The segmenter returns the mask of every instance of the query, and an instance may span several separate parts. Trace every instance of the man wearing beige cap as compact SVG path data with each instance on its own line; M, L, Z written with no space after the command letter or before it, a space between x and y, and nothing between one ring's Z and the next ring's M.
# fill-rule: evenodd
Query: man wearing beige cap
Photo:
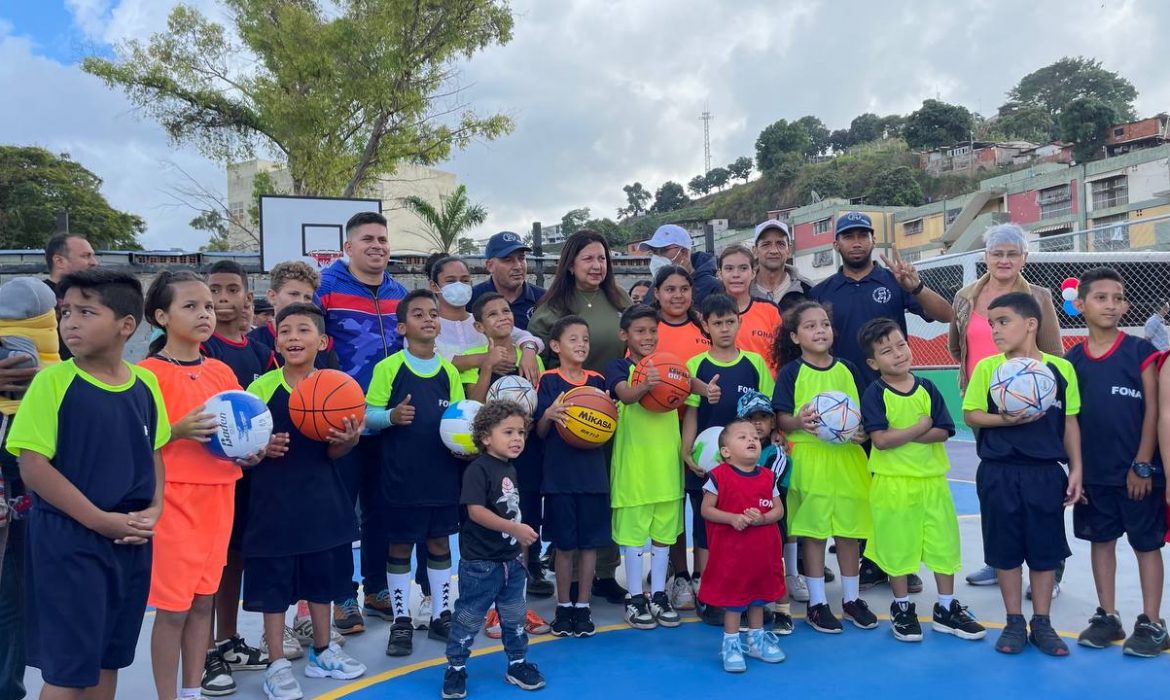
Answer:
M756 226L752 243L754 254L758 262L757 275L750 288L750 293L753 298L767 299L778 305L782 313L796 303L806 298L812 287L811 283L797 272L794 266L788 264L792 257L792 242L790 233L786 224L776 219L770 219Z

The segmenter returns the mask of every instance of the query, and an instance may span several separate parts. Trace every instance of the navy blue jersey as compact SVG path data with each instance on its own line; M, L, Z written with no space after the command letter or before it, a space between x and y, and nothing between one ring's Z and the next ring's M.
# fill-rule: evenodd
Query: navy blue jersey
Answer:
M248 557L272 557L314 553L352 542L357 536L357 524L354 511L343 481L333 460L328 457L329 443L309 439L296 429L289 414L289 400L292 390L285 381L282 370L278 369L267 373L248 387L248 391L264 400L272 415L274 433L289 433L290 440L288 452L282 457L263 460L252 470L247 522L242 542L242 553Z
M35 376L26 392L6 440L6 449L18 457L23 449L35 452L47 458L55 469L100 510L114 512L129 512L147 507L154 500L156 484L154 453L170 440L170 427L156 377L145 368L130 365L130 379L123 385L111 386L84 372L72 360L44 368ZM36 509L63 515L58 509L39 499L34 499Z
M1157 361L1158 355L1156 348L1146 340L1120 333L1114 345L1102 356L1094 357L1090 354L1086 340L1070 349L1065 356L1076 372L1081 398L1080 420L1089 433L1082 440L1083 478L1084 484L1124 486L1129 469L1137 454L1147 402L1158 400L1156 396L1143 396L1142 372Z
M276 350L276 342L275 329L272 323L254 328L247 335L248 341L265 349L269 357L265 370L268 371L284 366L284 359ZM314 363L315 369L329 369L340 370L339 360L333 345L332 339L327 337L326 349L317 353Z
M1079 414L1081 406L1077 377L1072 365L1066 359L1042 353L1042 359L1056 379L1056 395L1052 405L1042 418L1025 424L981 428L977 434L977 453L982 461L1027 465L1048 465L1069 460L1064 445L1066 416ZM964 411L981 410L994 415L1000 413L990 394L990 389L996 369L1007 360L1004 354L985 357L976 366L966 390L962 405ZM1082 438L1082 448L1086 441Z
M233 341L216 332L200 346L201 354L222 361L231 368L241 386L248 387L268 370L272 352L268 346L251 342L246 335L242 341Z
M553 425L543 441L544 446L542 494L592 493L609 493L609 481L604 448L582 449L571 446L562 439ZM581 384L573 383L558 370L552 370L542 374L538 387L538 402L534 418L537 422L561 394L580 386L590 386L605 392L605 379L601 374L584 369L585 379Z
M818 394L829 391L839 391L847 394L860 406L860 397L864 392L866 385L856 366L847 360L835 357L828 367L818 367L800 358L784 365L777 375L775 387L772 397L773 408L779 413L797 415L802 407ZM801 430L792 435L801 435L816 439Z
M738 400L746 391L755 390L769 397L774 389L774 379L761 355L748 351L739 351L737 358L728 364L714 360L708 350L690 359L686 364L692 376L707 383L718 374L718 385L721 391L720 400L714 404L696 394L689 395L686 401L687 411L697 411L697 429L699 433L713 426L725 426L737 417ZM703 487L704 479L687 470L685 474L685 488L690 491L698 491Z
M367 394L367 404L374 408L392 410L409 395L416 412L410 425L391 425L385 430L381 441L382 459L382 487L386 505L395 506L458 506L460 490L459 462L441 440L439 431L442 415L448 406L466 398L457 368L444 359L433 374L420 377L406 362L405 351L399 351L375 365Z

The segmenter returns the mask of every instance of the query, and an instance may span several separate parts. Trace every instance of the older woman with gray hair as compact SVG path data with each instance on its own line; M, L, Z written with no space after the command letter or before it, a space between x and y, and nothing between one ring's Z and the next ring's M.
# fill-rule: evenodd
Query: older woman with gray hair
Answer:
M1001 224L989 228L984 234L986 273L973 283L957 292L953 303L954 317L949 329L948 347L950 354L959 364L959 389L964 392L974 367L981 359L998 353L987 318L990 303L1002 295L1013 292L1028 292L1039 303L1041 318L1037 334L1037 345L1043 352L1059 356L1064 354L1059 325L1051 291L1044 287L1030 284L1021 274L1028 256L1026 232L1016 224ZM997 582L994 570L987 566L967 576L966 581L972 585L993 585ZM1053 595L1059 594L1059 581Z

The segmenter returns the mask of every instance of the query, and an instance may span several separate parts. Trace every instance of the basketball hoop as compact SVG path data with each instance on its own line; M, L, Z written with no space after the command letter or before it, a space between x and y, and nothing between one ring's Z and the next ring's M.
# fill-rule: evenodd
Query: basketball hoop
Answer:
M335 261L342 257L342 252L337 250L314 250L306 252L306 257L312 259L316 264L318 269L322 270L330 265Z

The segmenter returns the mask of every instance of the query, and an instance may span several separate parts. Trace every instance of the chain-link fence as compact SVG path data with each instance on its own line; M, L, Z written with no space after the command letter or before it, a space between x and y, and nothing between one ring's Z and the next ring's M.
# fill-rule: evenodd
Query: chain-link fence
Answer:
M1071 315L1063 308L1062 285L1066 279L1077 278L1088 269L1104 265L1116 269L1125 281L1130 307L1120 324L1128 332L1142 337L1147 319L1170 297L1170 216L1110 224L1087 230L1030 240L1029 253L1023 275L1032 284L1045 287L1052 293L1066 350L1086 335L1084 319L1078 315ZM987 270L984 252L980 251L927 259L915 264L925 284L951 302L959 290L980 278ZM948 324L924 321L914 316L908 316L908 328L917 368L952 368L957 366L947 347Z

